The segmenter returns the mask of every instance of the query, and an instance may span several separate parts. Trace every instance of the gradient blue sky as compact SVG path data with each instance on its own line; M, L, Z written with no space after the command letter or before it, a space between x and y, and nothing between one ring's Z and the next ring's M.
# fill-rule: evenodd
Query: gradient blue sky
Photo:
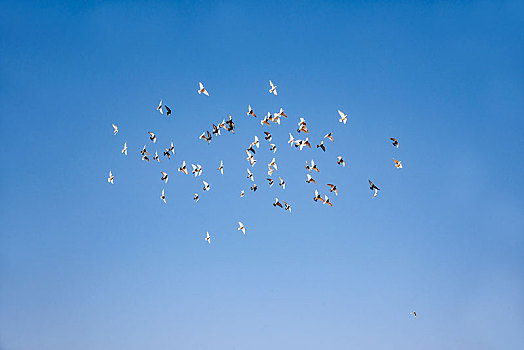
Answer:
M521 1L433 2L314 2L109 2L2 1L0 15L0 129L2 133L0 268L0 348L4 350L179 349L520 349L524 341L524 155L522 146L524 99L524 5ZM280 173L287 181L287 190L266 187L265 165L272 157L264 140L254 169L259 191L241 200L238 193L252 184L246 178L245 145L268 129L274 134ZM332 130L337 141L324 153L312 148L299 152L286 144L288 132L295 129L300 115L307 119L312 142ZM336 182L340 191L332 209L311 201L314 186L305 184L304 160L314 158L321 169L316 188L325 192L327 182ZM231 113L238 131L216 139L209 146L196 138L202 131ZM174 141L177 154L170 162L144 164L137 153L145 143L154 151ZM260 116L283 106L290 118L277 127L265 128L245 114L249 103ZM203 178L183 176L175 170L183 160L204 165ZM161 116L154 109L161 98L174 110L171 120ZM292 215L270 205L275 195L293 205ZM372 201L366 179L372 178L383 191ZM351 113L348 125L338 124L337 108ZM212 95L207 98L196 93L198 80L204 82ZM269 78L278 84L278 97L267 93ZM159 140L153 148L145 132L156 131ZM335 164L337 154L343 154L349 166L341 168ZM113 187L105 181L110 167L117 178ZM210 193L201 194L202 178L212 185ZM161 169L171 174L167 186L160 181ZM237 231L238 219L247 225L246 237ZM402 146L395 151L388 137L398 137ZM127 159L119 152L125 140L130 148ZM203 239L205 230L214 234L211 247ZM221 158L225 164L224 177L215 172ZM392 157L402 160L405 169L394 169ZM165 206L158 196L165 187L168 202ZM196 206L191 197L197 188L201 199ZM120 133L113 137L111 123L119 125ZM416 321L408 314L414 309L420 314Z

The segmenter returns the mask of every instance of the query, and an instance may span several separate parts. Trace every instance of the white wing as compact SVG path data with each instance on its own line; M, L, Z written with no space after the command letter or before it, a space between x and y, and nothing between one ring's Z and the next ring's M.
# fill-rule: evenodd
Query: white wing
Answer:
M203 84L200 82L199 83L199 90L203 90L204 88Z

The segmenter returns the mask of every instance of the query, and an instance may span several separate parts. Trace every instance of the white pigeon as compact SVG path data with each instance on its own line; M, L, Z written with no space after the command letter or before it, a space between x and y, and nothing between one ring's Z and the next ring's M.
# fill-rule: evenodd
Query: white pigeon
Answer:
M118 127L114 124L112 124L114 130L114 134L115 136L118 132Z
M164 191L164 188L162 191L161 197L160 197L164 202L165 203L166 203L166 199Z
M271 93L275 95L276 97L277 93L277 89L276 91L277 86L273 84L271 80L269 82L270 86L269 93Z
M238 230L242 231L245 236L245 227L243 223L239 221L238 223L239 225Z
M345 114L341 111L339 109L338 112L340 116L339 122L346 124L347 120L347 114Z
M109 172L109 176L107 180L108 182L109 183L114 184L114 177L111 171L111 169Z
M202 173L202 166L199 164L196 165L196 167L193 163L192 165L192 169L193 167L192 174L196 177L201 175Z
M279 185L282 186L282 187L285 191L285 181L279 176L280 181Z
M150 136L150 140L154 143L156 143L156 135L152 132L148 132L148 133Z
M274 154L276 152L277 148L275 144L270 144L270 152L271 150Z
M399 161L395 159L393 159L395 163L395 167L399 169L403 168L401 161Z
M127 155L127 153L128 147L127 149L127 144L125 141L124 146L121 152L122 153L126 155Z
M295 140L291 133L289 133L289 140L288 142L291 146L292 147L295 142Z
M201 82L199 82L199 88L198 93L201 94L203 93L204 95L209 96L209 94L207 90L206 90Z
M205 239L210 245L211 241L211 237L209 233L210 232L206 232L206 236Z
M184 160L182 166L177 170L180 171L187 175L188 174L186 164Z
M250 146L254 146L253 145L257 147L258 149L259 147L259 140L257 136L254 137L254 142L252 142Z
M203 189L204 191L208 191L210 190L210 186L206 181L202 181L204 185Z
M248 168L247 170L248 174L247 178L252 179L250 180L254 182L253 174Z
M278 170L278 168L274 157L271 162L268 165L268 167L274 166L273 167L277 172Z
M164 180L167 185L168 179L168 174L164 172L161 172L162 176L161 179L163 182Z
M157 108L158 111L162 114L163 114L162 105L163 107L162 103L162 99L159 103L158 107Z
M218 169L223 176L223 162L221 159L220 165Z
M192 198L196 201L194 202L197 202L199 201L199 196L196 192L194 195L194 198Z

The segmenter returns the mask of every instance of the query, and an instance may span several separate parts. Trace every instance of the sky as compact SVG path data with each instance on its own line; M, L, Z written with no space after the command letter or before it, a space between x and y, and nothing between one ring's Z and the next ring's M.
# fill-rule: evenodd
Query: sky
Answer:
M0 121L3 161L0 171L0 350L128 349L385 349L520 349L524 341L524 155L521 142L524 129L524 4L519 1L305 1L301 2L153 1L0 1ZM312 148L300 151L287 145L289 131L300 138L296 131L300 116L307 121ZM144 163L138 153L145 144L154 153L174 141L176 155L167 161ZM197 137L230 114L237 128L206 143ZM274 155L287 189L267 185L266 165ZM278 126L260 126L259 117L282 107L289 117ZM185 176L176 170L183 161L203 165L202 177ZM253 169L245 159L245 149L257 134L261 141ZM306 184L305 160L318 163L317 184ZM312 201L314 189L330 196L333 208ZM155 110L161 98L174 111L169 119ZM326 141L326 153L314 147L327 132L333 132L335 142ZM276 197L291 204L292 214L271 205ZM273 156L262 132L271 131L277 150ZM259 190L251 193L246 168L252 169ZM349 114L346 126L338 122L338 108ZM199 80L209 89L210 97L197 94ZM269 95L269 78L278 85L278 96ZM368 178L382 190L373 200ZM326 183L336 183L340 195L329 194ZM248 104L253 107L259 119L246 116ZM336 156L343 155L347 167L336 166ZM160 180L160 170L170 174L167 185ZM116 178L113 186L106 181L110 168ZM210 183L211 191L202 193L202 179ZM246 236L237 230L239 220L246 225ZM395 169L392 158L402 160L403 169ZM156 144L148 140L148 130L157 134ZM125 141L130 149L127 157L120 152ZM398 150L391 145L390 136L400 141ZM212 245L204 240L206 230L212 234ZM215 170L223 159L224 175ZM192 200L195 191L201 195L198 204ZM167 205L159 198L165 188ZM112 122L120 128L114 137Z

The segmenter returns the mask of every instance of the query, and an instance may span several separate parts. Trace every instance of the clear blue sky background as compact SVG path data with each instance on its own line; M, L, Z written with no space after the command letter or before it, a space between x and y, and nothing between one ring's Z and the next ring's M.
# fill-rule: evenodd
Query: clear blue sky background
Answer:
M524 99L523 3L518 1L432 2L274 2L104 2L1 1L0 6L0 128L2 135L0 254L0 348L5 350L178 349L520 349L524 341L524 155L522 146ZM244 146L267 130L273 131L279 172L287 181L287 189L266 186L266 163L272 158L263 139L254 170L259 191L240 200L240 189L248 190ZM295 129L300 115L307 119L312 142L333 130L336 141L323 153L315 148L299 152L286 144L288 132ZM238 131L215 139L209 146L196 137L231 113ZM290 118L277 127L266 128L245 115L249 103L260 116L283 106ZM165 148L173 139L177 153L172 161L144 164L137 153L145 143L151 150ZM312 202L314 187L326 193L326 182L335 182L341 191L332 208ZM317 186L305 184L304 160L314 158L320 166ZM176 171L182 160L204 165L203 177L184 176ZM161 98L174 110L171 120L159 115L155 108ZM293 204L292 215L270 205L276 196ZM382 190L373 201L366 179L372 178ZM351 113L348 125L338 124L337 108ZM211 94L209 98L196 93L198 81L203 81ZM279 96L268 95L268 79L278 83ZM334 164L339 153L350 163L343 169ZM105 181L110 167L117 178L113 187ZM156 131L159 140L153 147L145 132ZM246 237L236 230L239 219L248 227ZM161 169L171 174L167 186L160 181ZM210 193L201 193L202 178L212 185ZM215 169L222 158L226 166L223 178ZM202 239L207 230L214 236L211 247ZM392 157L402 160L405 169L394 169ZM129 146L128 158L119 153L125 140ZM165 187L168 202L165 206L158 196ZM389 136L400 140L398 151L391 146ZM191 197L197 189L202 199L196 206ZM111 123L119 125L120 133L113 137ZM415 309L420 314L416 321L408 314Z

